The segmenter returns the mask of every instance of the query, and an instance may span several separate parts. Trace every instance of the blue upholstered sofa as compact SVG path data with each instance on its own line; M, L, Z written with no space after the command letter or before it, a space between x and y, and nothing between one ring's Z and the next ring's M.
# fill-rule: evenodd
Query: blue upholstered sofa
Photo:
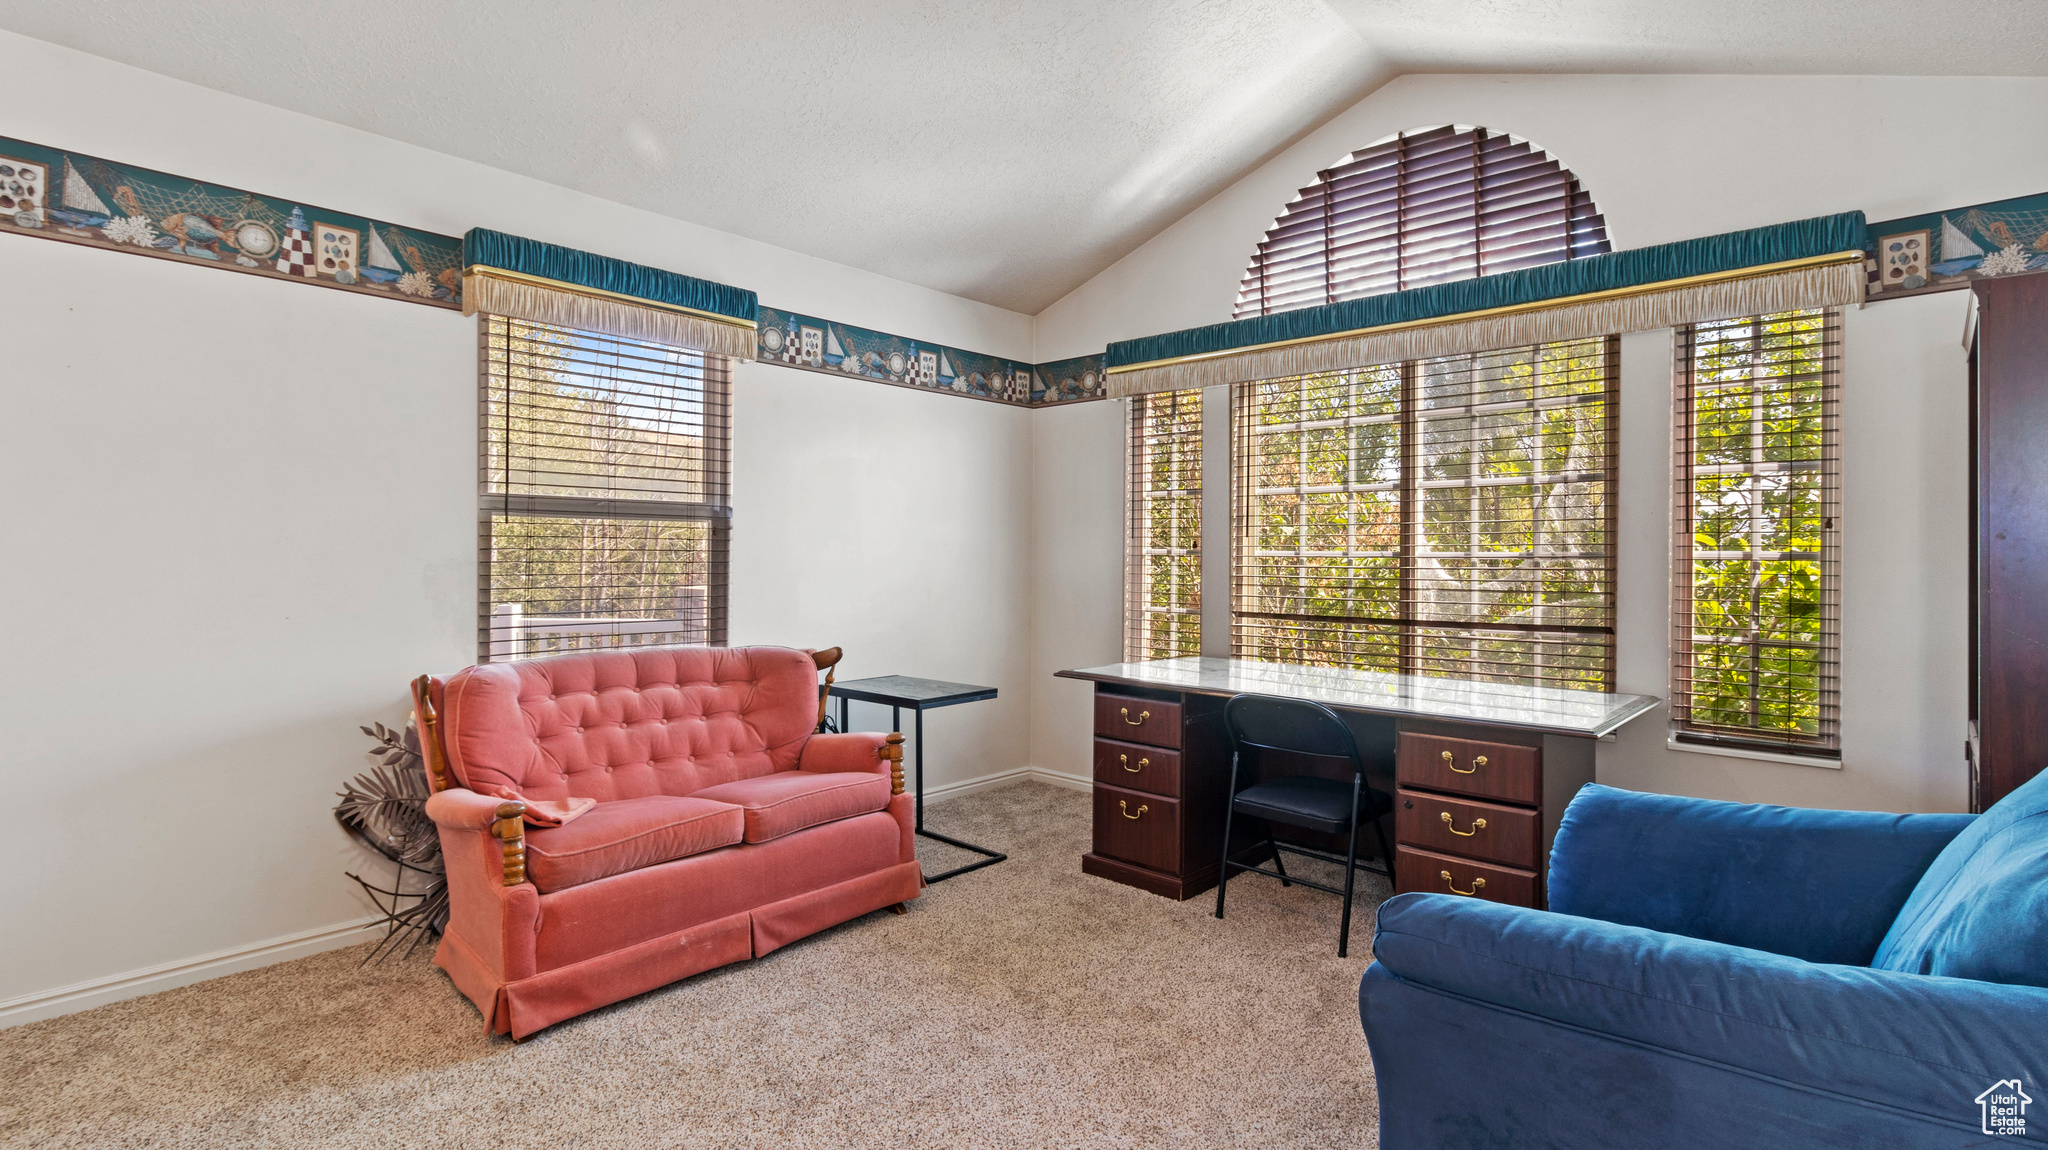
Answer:
M1377 1076L1383 1149L1950 1147L2048 1143L2048 772L1979 816L1886 814L1749 806L1585 787L1566 810L1551 860L1548 912L1443 895L1400 895L1383 904L1359 1005Z

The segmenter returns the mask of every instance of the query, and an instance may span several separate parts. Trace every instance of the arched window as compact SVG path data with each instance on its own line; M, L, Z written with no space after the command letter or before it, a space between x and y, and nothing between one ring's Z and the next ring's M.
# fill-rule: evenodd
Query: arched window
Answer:
M1603 218L1574 175L1540 148L1506 134L1479 128L1444 127L1408 132L1350 155L1299 192L1259 245L1241 285L1233 318L1259 316L1609 252Z

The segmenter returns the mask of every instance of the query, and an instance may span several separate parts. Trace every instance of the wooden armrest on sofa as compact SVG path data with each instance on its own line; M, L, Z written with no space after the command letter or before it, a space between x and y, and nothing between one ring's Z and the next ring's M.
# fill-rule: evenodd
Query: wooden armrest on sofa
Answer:
M896 732L815 733L806 742L799 756L798 769L825 773L871 771L890 774L893 794L904 794L903 761L903 734Z
M452 787L430 796L425 811L442 829L487 834L498 843L504 886L516 886L525 883L524 802L492 798L460 787Z
M814 731L823 731L829 706L830 688L834 680L836 664L843 658L842 648L836 647L809 652L811 659L817 668L826 674L819 688L819 711Z
M524 819L525 805L517 801L496 800L464 790L467 800L451 795L452 784L435 696L439 694L442 683L427 674L413 680L412 689L417 734L433 797L450 796L439 803L430 798L428 812L439 825L478 830L487 828L500 845L505 886L516 886L525 882Z

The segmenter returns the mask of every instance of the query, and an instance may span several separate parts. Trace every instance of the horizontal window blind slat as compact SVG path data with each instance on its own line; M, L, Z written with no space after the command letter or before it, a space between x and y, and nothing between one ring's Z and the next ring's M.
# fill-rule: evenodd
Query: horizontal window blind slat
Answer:
M1617 340L1603 338L1239 385L1234 392L1232 647L1240 655L1458 677L1611 689L1614 597L1613 501Z
M1133 396L1129 401L1127 436L1127 502L1124 643L1125 659L1140 661L1200 653L1202 452L1200 389Z
M1440 128L1401 136L1357 153L1320 173L1317 183L1299 191L1258 246L1242 280L1233 313L1238 317L1269 314L1607 252L1603 220L1571 173L1551 157L1526 142L1481 129Z
M1839 312L1829 309L1703 323L1678 330L1674 384L1673 584L1670 720L1674 737L1717 745L1821 755L1835 754L1839 745Z
M514 659L581 650L673 644L718 645L725 640L730 506L730 400L727 361L696 351L486 315L479 320L480 416L479 659Z

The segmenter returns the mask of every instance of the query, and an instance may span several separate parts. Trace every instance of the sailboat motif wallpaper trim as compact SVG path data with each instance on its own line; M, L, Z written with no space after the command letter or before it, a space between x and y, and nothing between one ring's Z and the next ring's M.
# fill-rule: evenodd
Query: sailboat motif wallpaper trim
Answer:
M0 136L0 230L20 234L455 309L460 309L460 239L13 139Z
M0 231L375 295L454 310L461 308L461 240L448 236L0 136ZM1033 365L760 306L757 339L762 362L993 401L1036 407L1106 398L1103 353ZM1864 243L1867 298L1871 301L1965 288L1975 279L2048 271L2048 192L1868 224Z
M1961 289L1977 279L2048 270L2048 194L2039 194L1869 224L1866 243L1867 299L1874 300Z
M1010 404L1037 406L1104 398L1102 356L1096 355L1035 365L811 317L766 306L758 308L757 342L760 362Z
M353 291L456 310L461 309L461 239L5 137L0 137L0 231ZM759 309L759 357L766 362L998 402L1035 406L1104 398L1103 358L1100 354L1034 365L763 307Z

